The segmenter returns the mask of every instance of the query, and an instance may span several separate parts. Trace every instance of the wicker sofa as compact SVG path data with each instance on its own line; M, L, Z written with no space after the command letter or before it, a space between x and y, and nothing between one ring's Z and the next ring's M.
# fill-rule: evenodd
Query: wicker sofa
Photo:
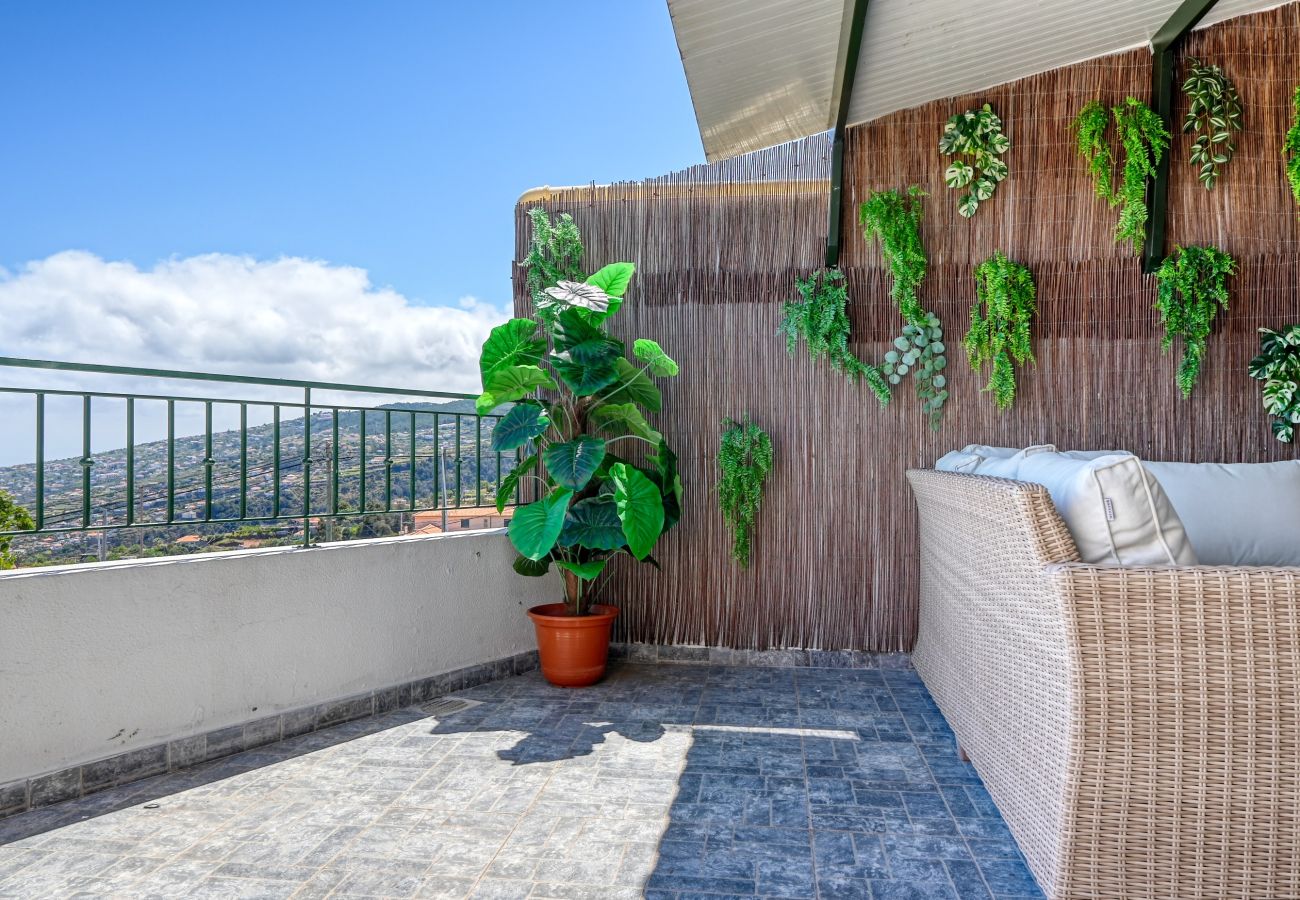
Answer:
M1125 568L1081 564L1071 536L1042 486L981 476L913 469L908 475L919 507L921 586L916 666L999 808L1045 892L1053 898L1300 898L1300 568L1157 567Z

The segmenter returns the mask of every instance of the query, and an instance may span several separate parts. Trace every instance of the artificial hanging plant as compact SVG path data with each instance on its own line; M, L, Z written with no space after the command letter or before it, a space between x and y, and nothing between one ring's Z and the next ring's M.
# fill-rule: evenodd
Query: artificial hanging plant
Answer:
M1136 253L1144 242L1149 212L1145 200L1148 181L1154 177L1156 167L1169 147L1170 134L1162 118L1139 100L1129 97L1123 103L1112 108L1110 117L1116 126L1123 151L1123 161L1118 185L1115 184L1115 158L1110 149L1107 136L1108 123L1104 106L1097 100L1087 103L1071 125L1075 132L1078 152L1086 161L1098 196L1105 198L1111 207L1120 206L1121 210L1114 234L1117 242L1129 242Z
M742 423L728 418L723 421L718 461L720 479L718 484L719 500L725 523L733 534L732 557L743 567L748 567L751 558L753 530L762 499L764 485L773 464L773 450L770 436L746 417Z
M939 143L941 153L959 157L945 170L944 179L948 187L955 189L970 188L958 201L958 211L963 217L972 218L980 203L991 198L998 184L1008 176L1008 167L1001 157L1010 147L1010 141L1002 131L1002 121L986 102L979 110L969 110L951 117L946 124ZM970 157L970 163L962 157Z
M859 209L859 220L867 243L879 238L883 260L892 278L891 295L905 319L911 324L922 325L928 318L918 299L917 288L927 272L927 261L920 235L920 229L925 193L918 185L913 185L904 193L895 190L873 191Z
M1300 324L1294 324L1280 331L1264 328L1259 329L1261 337L1261 352L1249 364L1249 376L1262 382L1262 398L1265 411L1274 418L1271 426L1274 436L1280 441L1288 443L1294 439L1296 428L1300 423Z
M1286 168L1286 174L1295 203L1300 206L1300 86L1297 86L1293 98L1293 121L1284 139L1282 152Z
M1016 394L1015 366L1036 362L1032 349L1031 324L1036 311L1036 289L1032 274L1026 267L1007 258L1000 250L975 268L977 299L971 309L969 330L964 341L971 368L977 372L986 361L992 363L990 380L983 390L991 392L999 411L1012 406Z
M1230 301L1225 279L1236 271L1236 263L1230 255L1214 247L1179 246L1160 266L1155 273L1158 284L1156 308L1160 314L1164 329L1161 349L1166 352L1177 338L1183 339L1183 353L1177 376L1177 383L1184 397L1190 397L1200 372L1213 322L1220 308L1227 309Z
M941 323L937 315L927 312L925 325L904 324L901 335L894 339L892 349L886 353L882 371L891 385L898 385L903 377L911 373L916 383L916 394L933 430L938 430L942 420L942 410L949 396L944 371L947 365L946 354Z
M642 412L659 412L662 398L653 378L676 376L679 366L652 340L636 339L630 361L624 343L606 333L605 322L619 308L635 267L630 262L613 263L584 278L579 268L582 254L580 234L566 213L554 224L543 210L529 211L533 224L532 248L526 260L528 284L536 307L536 318L515 318L491 330L479 360L484 391L475 404L480 415L513 404L493 430L491 448L500 452L523 450L529 453L502 480L497 493L497 510L502 510L522 478L538 482L542 497L515 510L507 532L519 555L514 568L522 574L541 576L554 564L563 571L567 606L571 615L585 615L590 605L587 588L616 554L624 553L646 562L656 542L680 517L682 491L675 456L661 434L649 425ZM613 449L624 442L649 448L641 463L615 453Z
M847 313L847 293L842 272L837 268L820 270L796 282L799 299L785 303L779 333L785 334L788 353L793 354L800 339L806 341L811 359L828 358L833 369L844 374L851 381L864 380L883 406L890 398L889 387L879 369L862 361L853 354L849 347L850 325Z
M937 316L921 305L917 290L927 271L928 263L920 233L925 193L918 185L911 185L905 193L895 190L873 191L858 212L866 241L879 239L883 258L891 277L891 295L905 321L903 333L895 338L880 370L890 386L896 386L909 373L915 378L917 395L932 427L937 430L942 419L942 408L948 397L946 377L940 374L946 365L942 340L942 329Z
M1194 58L1189 58L1190 72L1181 88L1189 99L1189 110L1183 124L1184 133L1196 133L1190 153L1190 163L1199 167L1198 177L1208 190L1213 188L1220 174L1220 167L1229 162L1236 148L1232 138L1232 131L1242 131L1242 107L1235 87L1219 66L1202 63Z

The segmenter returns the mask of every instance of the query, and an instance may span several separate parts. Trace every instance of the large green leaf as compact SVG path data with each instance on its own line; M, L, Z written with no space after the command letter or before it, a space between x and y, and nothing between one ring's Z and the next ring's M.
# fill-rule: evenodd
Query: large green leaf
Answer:
M550 426L549 414L540 404L525 402L516 405L501 419L494 425L491 440L491 448L495 451L508 451L518 449L537 437L545 433Z
M549 475L561 486L574 491L582 490L588 483L604 459L606 446L605 441L594 436L582 436L574 440L563 443L551 443L541 454Z
M623 297L635 270L634 264L629 262L616 262L603 267L588 277L587 282L600 288L611 297Z
M572 492L558 487L543 499L516 509L508 528L508 535L515 548L524 556L533 560L540 560L548 554L556 544L563 527Z
M502 512L509 503L515 492L521 477L535 467L539 461L538 454L533 454L522 460L512 469L502 477L497 489L495 499L497 511Z
M565 310L559 314L552 329L552 335L557 351L566 351L579 344L589 341L603 339L610 339L601 328L591 322L584 311L570 308ZM619 341L620 355L622 351L622 345Z
M476 401L476 410L481 414L487 414L502 404L515 401L523 398L539 388L556 389L557 386L550 374L536 365L519 365L493 370L486 383L484 392Z
M480 368L484 390L488 390L489 375L498 368L519 365L535 365L539 363L546 349L546 341L536 336L537 323L530 319L516 318L492 329L482 348L480 359Z
M662 377L676 376L679 372L679 366L655 341L647 339L637 339L634 343L633 355L648 363L651 372L657 376Z
M548 555L539 560L533 560L521 555L517 557L513 565L514 570L519 574L528 577L541 577L546 575L549 571L552 558Z
M626 540L615 501L607 495L582 500L571 506L558 542L564 546L578 545L593 550L615 550L624 546Z
M607 560L602 559L583 562L573 562L557 560L556 565L577 575L581 579L590 581L598 577L605 567Z
M566 354L551 356L550 360L559 376L576 396L591 396L614 382L618 376L612 359L597 359L591 362L582 362Z
M662 436L648 424L635 404L628 402L615 404L603 404L591 412L590 419L594 426L605 433L621 436L630 434L638 436L657 444Z
M625 402L630 401L638 403L650 412L659 412L662 406L662 398L658 387L638 368L626 359L620 356L614 362L617 375L617 380L601 393L602 398Z
M662 495L665 515L665 532L680 520L683 489L677 466L677 458L665 441L661 440L657 452L647 457L655 467L656 472L655 479Z
M620 464L611 469L615 501L629 550L638 560L645 559L664 530L664 508L661 495L657 486L639 470L627 464Z

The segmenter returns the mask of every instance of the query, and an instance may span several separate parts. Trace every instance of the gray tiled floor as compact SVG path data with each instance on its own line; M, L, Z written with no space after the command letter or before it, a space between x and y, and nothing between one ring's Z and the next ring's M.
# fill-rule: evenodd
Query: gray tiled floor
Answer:
M730 896L850 898L974 898L1039 896L1012 840L972 769L957 759L952 736L914 673L907 671L618 665L601 685L577 692L551 688L534 673L460 692L483 704L440 720L410 709L329 729L194 769L0 821L0 897L296 897L688 898Z

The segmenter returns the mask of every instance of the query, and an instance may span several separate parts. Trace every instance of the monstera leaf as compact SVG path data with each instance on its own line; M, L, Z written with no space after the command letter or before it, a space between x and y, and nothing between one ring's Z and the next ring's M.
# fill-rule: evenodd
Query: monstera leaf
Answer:
M607 433L617 435L635 435L657 444L662 436L648 424L638 408L631 402L615 404L603 404L590 413L591 422L599 429Z
M495 369L491 372L485 386L485 391L476 399L476 411L481 415L487 414L502 404L521 399L539 388L556 389L557 386L550 374L536 365L517 365Z
M600 394L603 399L617 398L622 401L631 401L639 404L650 412L659 412L662 405L661 393L655 384L639 369L621 356L614 361L617 380Z
M538 324L530 319L516 318L492 329L483 346L480 358L480 367L483 386L486 391L490 374L498 368L520 365L538 365L546 349L546 341L536 336Z
M548 413L539 403L518 403L494 426L491 439L491 448L495 451L508 451L517 449L543 434L549 429L551 423Z
M640 561L646 558L664 529L664 508L661 495L657 486L639 470L627 464L619 464L611 468L610 473L618 515L622 524L629 551Z
M582 436L572 441L552 444L543 451L542 457L549 475L561 486L574 491L583 490L599 467L605 455L605 441L592 436Z
M575 574L581 579L589 581L598 577L606 565L607 560L601 559L582 562L557 560L556 565Z
M558 305L570 308L578 308L600 313L606 312L610 304L610 296L597 285L561 280L556 286L545 289L544 294L551 300L545 303L546 307Z
M538 455L533 454L519 462L516 466L503 476L497 489L495 498L496 508L499 513L503 512L515 492L521 477L535 467L539 461Z
M508 527L509 538L520 554L531 560L540 560L547 556L555 545L562 531L572 492L559 487L542 500L517 508Z
M617 550L625 544L626 540L615 500L607 496L584 499L573 505L569 511L558 542L564 546L576 545L594 550Z
M667 377L676 376L679 372L678 364L666 354L660 346L655 341L647 339L639 339L634 342L634 356L646 362L654 375L661 377Z

